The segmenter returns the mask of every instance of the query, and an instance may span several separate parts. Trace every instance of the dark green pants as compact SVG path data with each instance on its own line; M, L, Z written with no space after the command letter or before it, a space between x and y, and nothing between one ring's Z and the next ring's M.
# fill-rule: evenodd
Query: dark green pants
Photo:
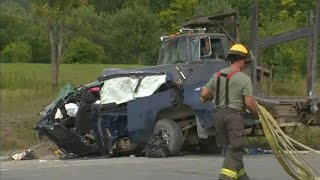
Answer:
M225 157L220 173L219 179L226 180L232 180L236 179L243 180L247 180L249 179L244 168L243 160L245 140L244 124L244 120L243 113L226 107L227 108L218 108L215 115L214 114L215 120L214 118L216 133L216 139L217 145L223 149L223 153Z

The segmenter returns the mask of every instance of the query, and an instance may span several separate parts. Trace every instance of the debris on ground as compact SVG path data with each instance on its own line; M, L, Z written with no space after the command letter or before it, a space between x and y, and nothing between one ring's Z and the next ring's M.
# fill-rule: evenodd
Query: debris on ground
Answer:
M21 152L21 151L22 150L9 153L10 154L15 154L13 155L1 155L0 157L0 161L9 160L24 160L39 159L39 163L44 163L48 160L67 159L73 159L77 157L72 153L66 154L59 149L56 145L46 139L42 139L37 145L33 146L28 149Z
M264 150L260 148L254 147L250 148L246 148L245 151L247 154L251 154L255 155L262 154L273 154L272 150Z
M43 138L45 139L42 140L36 145L32 147L31 148L36 155L41 159L58 159L59 155L54 152L56 152L58 148L55 144L51 142L47 139Z
M62 153L61 156L60 154L58 158L61 159L76 159L77 157L75 154L71 153L65 153L67 154Z
M11 157L15 160L26 160L37 159L37 157L31 149L28 149L20 153L15 154Z
M58 156L63 155L62 151L59 149L57 150L56 151L55 149L54 154Z
M146 157L151 158L164 158L169 156L170 152L169 148L168 150L167 142L163 139L162 132L157 133L159 134L154 134L151 139L150 143L146 145L145 152Z

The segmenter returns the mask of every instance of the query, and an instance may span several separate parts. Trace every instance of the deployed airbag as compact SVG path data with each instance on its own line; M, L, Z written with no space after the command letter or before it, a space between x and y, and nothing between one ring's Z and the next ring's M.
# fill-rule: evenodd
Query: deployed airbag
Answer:
M100 91L101 103L102 104L114 103L119 104L123 103L128 102L137 98L148 96L152 95L160 86L166 82L166 77L165 73L160 75L144 75L125 77L120 77L109 79L104 81L104 85Z
M65 108L67 112L67 114L71 117L76 117L76 115L78 111L79 108L77 104L71 103L67 103L69 104L65 104Z

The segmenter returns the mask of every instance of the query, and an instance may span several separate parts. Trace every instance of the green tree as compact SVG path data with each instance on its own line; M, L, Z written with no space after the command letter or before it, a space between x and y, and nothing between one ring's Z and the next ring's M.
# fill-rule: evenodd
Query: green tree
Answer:
M231 12L233 10L227 0L203 0L199 2L199 3L195 8L195 10L193 16L199 17L200 16L211 16L220 14L225 13ZM235 33L233 24L230 24L227 23L223 24L224 28L233 36L235 37ZM221 32L217 25L214 27L212 27L206 30L209 32Z
M182 22L188 18L190 18L194 13L194 9L198 4L198 0L174 0L170 5L169 9L162 10L159 14L161 22L161 27L169 31L169 33L173 33L178 31L180 27L181 22Z
M152 58L156 56L153 53L155 48L160 48L156 45L159 41L160 34L158 32L159 28L159 24L156 15L152 14L147 6L141 6L136 5L125 8L110 17L110 33L108 33L108 39L110 40L109 49L114 63L131 63L146 64L146 58ZM153 61L157 61L155 60L147 60L148 62Z
M39 20L42 24L49 32L50 37L51 67L52 72L51 76L52 82L52 88L55 89L58 83L59 65L62 61L63 55L63 37L65 25L65 19L69 14L72 8L76 7L82 1L74 0L34 0L33 9L35 13L39 18Z
M19 41L28 42L32 49L32 62L37 62L46 63L50 62L50 55L49 57L50 49L50 42L48 38L48 32L44 28L40 26L38 22L34 21L30 8L30 4L28 1L20 0L10 0L5 1L1 1L0 4L1 8L0 19L0 49L3 49L7 45L14 42Z
M214 15L231 11L232 9L228 1L224 0L203 0L195 7L195 11L194 15L198 15L209 16Z
M10 43L18 40L18 36L19 34L23 34L23 28L20 27L27 27L26 26L24 19L25 15L26 17L26 13L22 7L20 7L18 3L9 1L5 1L0 3L0 7L1 11L0 16L0 40L1 38L0 45L0 49L3 49L6 45Z
M162 1L156 0L148 0L148 4L150 8L151 11L155 13L158 13L163 10L169 8L170 4L173 0L160 0Z
M304 65L306 61L306 40L300 39L302 40L291 41L293 42L275 45L263 50L262 62L272 67L276 79L281 80L296 80L302 76ZM298 28L296 19L288 17L288 18L282 20L272 21L259 29L261 37L276 35L285 32L289 30L294 30Z
M94 6L98 13L102 12L110 14L112 14L120 10L126 1L127 0L88 0L89 4L90 4Z
M66 48L68 48L70 39L71 41L74 36L79 36L84 37L89 40L95 43L104 47L105 52L109 51L108 45L110 40L107 37L110 30L109 16L105 15L103 12L97 13L92 5L87 6L83 5L78 8L72 10L70 16L67 17L65 22L66 32L66 37L65 35L66 43ZM108 58L109 60L111 56L107 56L104 62L108 62Z
M65 53L64 58L64 62L67 63L100 63L104 61L105 57L105 55L103 47L98 45L83 37L78 37L76 38L75 38L71 41L69 46Z
M276 1L264 2L259 2L259 18L260 24L259 31L259 35L261 38L271 36L285 32L292 31L303 27L307 25L308 9L312 9L314 7L313 2L299 3L302 1L296 0L281 0L280 2ZM300 39L289 43L285 43L269 47L263 51L262 62L272 67L274 76L276 80L285 81L294 81L300 78L305 74L306 70L306 58L307 46L306 39Z
M27 62L31 62L32 60L31 48L30 45L24 42L19 41L17 42L11 43L6 46L5 47L1 52L1 62L4 63L18 63Z

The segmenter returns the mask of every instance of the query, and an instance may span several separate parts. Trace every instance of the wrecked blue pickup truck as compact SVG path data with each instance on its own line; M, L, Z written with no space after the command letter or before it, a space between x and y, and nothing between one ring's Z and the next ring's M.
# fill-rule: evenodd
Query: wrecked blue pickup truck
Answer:
M197 134L197 127L205 129L212 127L212 115L214 107L213 103L200 103L199 96L199 87L203 87L204 83L198 83L186 86L174 83L168 74L162 72L135 70L111 70L106 71L97 81L79 88L76 88L70 83L63 87L58 97L54 102L47 106L41 114L44 115L37 125L37 129L41 135L45 135L58 146L63 153L68 154L72 154L77 157L92 155L135 154L142 153L150 142L154 134L161 134L162 139L166 144L169 151L169 155L176 155L182 150L183 146L205 144L206 137L201 140Z

